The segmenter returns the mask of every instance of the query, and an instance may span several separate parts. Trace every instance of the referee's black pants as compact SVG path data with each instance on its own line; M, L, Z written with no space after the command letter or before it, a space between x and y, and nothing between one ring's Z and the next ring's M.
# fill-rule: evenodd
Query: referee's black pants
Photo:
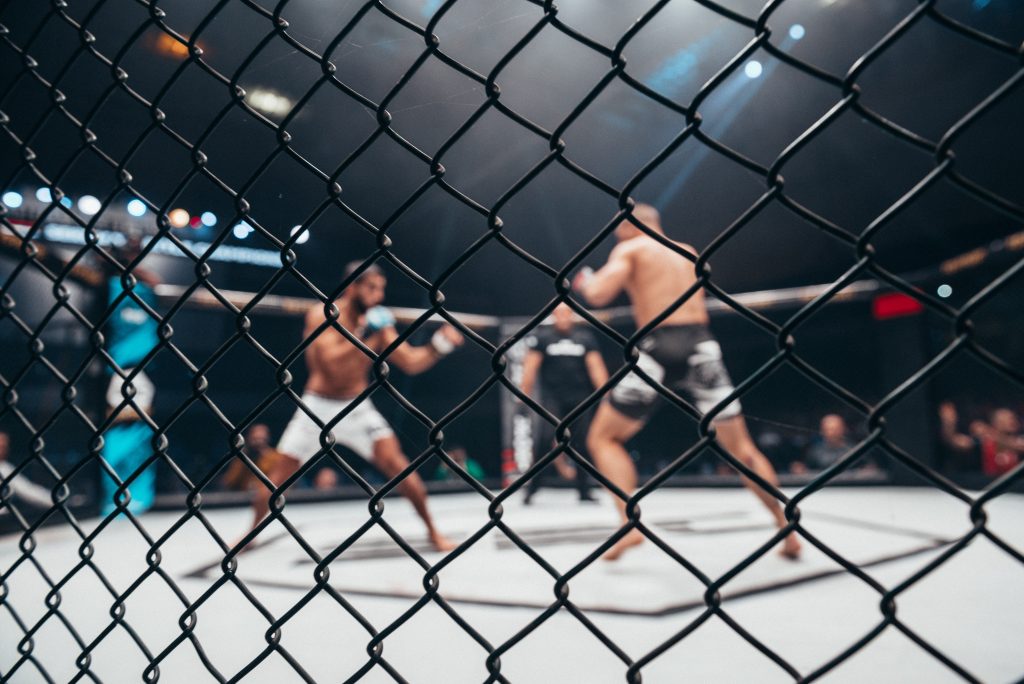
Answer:
M586 438L596 407L591 407L573 421L569 427L571 435L570 444L575 451L592 462L586 447ZM555 426L537 415L534 420L536 425L533 456L533 464L554 447ZM543 404L553 415L560 419L564 418L568 413L585 400L587 395L551 397L549 393L545 393ZM566 457L574 467L576 472L574 484L581 498L590 499L591 477L566 453ZM532 497L542 484L540 480L554 468L550 465L525 483L526 498Z

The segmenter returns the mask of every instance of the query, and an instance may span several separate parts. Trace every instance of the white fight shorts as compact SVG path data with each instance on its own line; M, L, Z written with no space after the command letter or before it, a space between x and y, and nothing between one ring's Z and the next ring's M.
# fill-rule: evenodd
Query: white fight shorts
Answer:
M367 461L373 457L373 446L376 441L394 435L392 429L368 398L363 398L332 430L336 443L350 449ZM304 463L321 450L321 429L301 408L297 408L280 439L277 450ZM325 424L332 420L353 401L327 398L306 391L301 398L302 402Z

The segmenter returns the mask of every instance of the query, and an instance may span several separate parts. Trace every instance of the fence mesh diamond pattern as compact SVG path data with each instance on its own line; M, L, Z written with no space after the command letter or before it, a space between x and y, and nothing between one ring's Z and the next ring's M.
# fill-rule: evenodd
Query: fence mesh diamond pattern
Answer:
M668 96L632 72L625 55L647 28L658 26L670 1L655 1L612 43L592 37L563 18L555 2L520 1L533 23L486 72L468 65L437 34L464 0L431 3L425 20L388 2L364 2L329 42L308 41L288 23L297 0L265 6L251 0L213 3L187 34L175 27L173 2L100 0L76 11L76 3L54 0L31 21L10 29L4 18L18 2L0 8L0 47L17 67L0 96L0 129L18 155L4 187L28 177L51 193L41 213L28 223L0 215L4 244L18 255L3 279L0 319L28 352L22 365L4 368L2 414L30 433L30 457L3 480L2 506L18 521L20 553L3 571L0 607L17 627L17 651L0 680L54 679L34 646L40 633L60 627L73 641L78 680L105 681L92 667L93 655L108 640L126 636L146 661L143 680L159 681L162 664L180 649L192 649L215 681L240 681L270 657L281 657L303 681L315 681L281 636L313 600L328 597L366 629L365 662L356 672L336 674L352 682L371 672L399 681L417 681L388 660L384 646L392 635L432 603L476 643L490 681L507 681L501 658L558 612L568 612L626 666L626 681L639 682L645 666L716 617L788 675L799 681L818 679L860 651L885 630L898 630L959 678L978 678L900 619L899 598L982 535L1021 563L1024 555L987 528L986 505L1020 480L1021 466L976 493L968 493L888 438L886 418L894 407L953 360L967 355L1019 387L1024 374L975 339L971 316L1024 269L1024 259L1012 264L958 308L882 265L873 245L894 221L941 181L1015 222L1024 220L1024 208L957 168L957 155L976 128L1024 82L1023 48L952 19L935 0L921 0L840 73L797 58L783 46L778 15L794 3L774 0L750 14L711 0L691 2L746 33L747 42L684 102ZM613 328L575 296L569 282L625 218L693 263L699 280L677 303L703 289L777 341L774 354L707 415L636 367L639 344L671 311L628 335ZM325 433L374 392L388 394L425 428L428 436L406 471L379 487L364 479L324 438L322 451L286 482L273 484L244 449L243 433L276 400L302 404L290 371L316 337L332 327L373 359L371 383L349 408L321 427ZM901 583L887 587L801 524L801 505L871 451L877 450L963 504L971 529ZM721 590L793 530L877 594L878 624L812 671L802 671L739 623L723 606ZM716 413L781 367L791 368L865 418L869 432L847 455L788 497L717 443L713 421ZM865 400L800 356L800 328L847 286L868 277L910 297L947 322L952 335L946 347L876 403ZM707 449L783 503L788 524L723 575L708 575L646 525L639 504ZM572 581L623 536L636 529L705 586L705 607L683 628L644 653L628 653L571 598ZM862 76L917 27L927 23L1000 59L1010 75L937 137L913 131L869 106ZM820 136L848 113L919 155L927 167L912 186L865 225L841 225L788 195L783 174ZM766 211L781 211L847 250L853 265L780 325L732 296L714 279L708 262ZM632 371L698 423L698 440L633 494L621 491L569 444L573 423ZM296 247L327 211L340 211L357 224L374 243L362 264L382 263L421 287L430 304L378 355L338 323L334 301L361 271L322 287L301 271ZM567 571L559 571L504 520L503 504L561 453L627 503L629 522ZM695 257L633 218L638 187L687 144L761 179L761 193ZM702 109L757 53L765 54L781 70L795 70L833 92L832 103L765 165L714 136ZM562 302L619 347L625 360L608 382L566 417L553 416L507 377L506 355ZM502 642L489 641L442 593L443 570L496 529L549 576L553 595L547 608ZM493 389L509 393L556 427L556 445L504 490L491 490L467 474L447 452L444 430ZM578 179L619 208L565 263L547 263L503 230L502 209L555 166ZM429 562L384 517L384 500L415 468L440 458L478 495L489 519L441 560ZM389 373L388 358L397 346L440 317L491 358L489 376L444 416L433 420L403 395ZM500 249L551 281L553 297L510 337L491 340L446 307L445 288L481 252ZM573 128L613 88L624 88L676 120L676 135L621 185L574 157ZM272 277L243 300L214 282L213 256L232 236L226 226L205 243L188 242L175 230L171 210L187 187L202 179L231 200L234 214L223 226L245 223L280 256ZM329 566L366 533L384 531L422 569L423 595L391 622L374 622L332 586ZM555 125L539 123L502 97L503 74L536 41L557 39L570 50L586 50L604 60L603 75L579 87L583 95ZM325 554L306 541L289 519L285 492L322 459L332 460L364 490L369 512L362 527ZM477 197L449 179L460 146L484 118L496 117L535 138L546 152L496 198ZM439 191L475 215L487 230L429 278L400 258L393 229L425 195ZM284 612L272 610L236 574L241 547L272 525L282 525L314 564L314 585ZM393 111L418 74L427 69L452 71L484 94L430 153L394 126ZM229 672L209 658L197 628L204 607L233 586L265 620L265 642L243 668ZM224 538L208 518L202 495L228 464L240 460L271 493L271 515L239 543ZM422 45L417 57L384 93L370 93L351 83L338 50L366 26L383 24ZM345 191L347 174L383 140L422 168L422 182L374 221L356 209ZM327 165L300 151L289 129L325 93L372 114L369 132L337 164ZM252 317L284 280L295 281L326 311L327 320L284 354L271 352L253 330ZM318 69L318 77L279 119L256 108L242 83L267 46L280 45ZM284 238L252 209L252 195L269 168L286 159L320 189L319 201ZM250 349L275 373L276 388L234 422L212 397L209 375L221 359L240 346ZM199 523L224 553L218 576L201 594L187 592L162 566L161 549L185 526ZM241 111L275 137L274 149L235 179L216 174L206 150L224 122ZM197 405L211 411L229 432L229 448L198 477L177 466L168 431ZM169 469L187 491L186 506L165 532L155 537L131 508L130 484L156 462ZM102 332L122 300L131 300L158 324L159 343L132 368L121 368L109 352ZM119 411L135 410L153 431L153 456L125 479L103 459L104 436ZM147 547L145 572L126 588L116 587L93 557L106 529L127 518ZM161 244L171 245L191 262L191 279L169 306L159 306L137 293L136 267ZM171 355L188 370L190 391L183 402L157 421L139 403L136 382L157 355ZM233 333L203 359L185 352L175 328L186 305L203 296L233 320ZM179 602L176 637L160 642L142 636L126 607L141 586L159 580ZM155 233L127 261L97 230L103 216L129 194L155 217ZM169 192L157 197L138 183L132 169L138 151L156 141L187 152L189 164ZM71 511L76 475L96 465L119 484L112 513L89 525ZM118 180L91 215L62 202L70 170L85 159L108 168ZM137 87L127 64L137 43L156 37L178 52L179 63L157 90ZM97 580L109 597L109 615L93 637L61 608L82 575ZM31 463L53 475L52 506L35 521L22 515L8 485ZM186 123L164 113L181 80L198 68L220 89L205 111ZM208 29L227 11L244 12L254 46L232 64L205 44ZM49 568L35 554L41 527L56 518L80 536L75 563ZM79 459L58 469L47 456L46 439L69 418L90 434ZM121 293L98 306L83 307L68 286L89 281L90 262L120 274ZM43 335L56 318L69 318L87 351L72 367L55 361ZM105 415L88 405L90 370L99 363L124 379L119 407ZM45 613L31 617L16 608L8 579L29 570L47 584ZM113 102L146 115L140 132L112 142L93 131ZM44 228L53 220L80 227L85 239L68 259L55 260L44 239ZM55 120L71 126L77 139L62 146L60 159L44 159L39 137ZM60 388L59 398L41 412L21 398L40 372ZM105 38L106 15L137 11L140 23L120 45ZM30 274L50 282L47 300L27 302L13 291ZM29 121L8 113L27 88L48 98ZM76 98L75 73L86 67L105 71L104 87ZM47 63L47 34L56 30L75 45L61 65ZM46 309L41 319L22 314L29 305Z

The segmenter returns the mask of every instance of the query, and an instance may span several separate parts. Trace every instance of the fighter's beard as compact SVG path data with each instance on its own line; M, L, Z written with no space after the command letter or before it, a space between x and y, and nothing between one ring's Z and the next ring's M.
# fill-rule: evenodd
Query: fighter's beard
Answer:
M360 316L364 314L371 308L366 306L359 297L354 297L350 300L354 310L357 315Z

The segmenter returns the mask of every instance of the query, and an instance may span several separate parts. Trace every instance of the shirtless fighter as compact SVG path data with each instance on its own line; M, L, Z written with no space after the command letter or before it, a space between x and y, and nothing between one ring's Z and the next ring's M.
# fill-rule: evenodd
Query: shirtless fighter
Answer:
M318 335L305 351L309 376L301 401L325 423L329 422L367 388L372 359L333 328L327 328ZM337 322L361 340L372 351L380 353L397 339L394 314L380 304L384 298L386 279L379 266L371 265L335 301L340 313ZM369 461L390 479L406 468L409 462L391 428L367 396L332 429L337 442ZM282 456L267 475L272 482L281 484L320 450L320 429L302 409L297 409L276 447ZM463 343L463 336L453 327L446 324L436 331L428 345L416 347L403 342L386 359L408 374L417 374L428 370L441 358ZM428 509L426 489L420 476L414 471L402 480L396 489L410 501L426 526L430 541L438 551L448 551L455 545L437 530ZM306 313L304 337L312 336L326 320L322 304L316 304ZM253 500L254 528L269 510L269 498L266 491L258 491ZM356 271L360 262L347 264L346 278Z
M644 233L629 221L624 219L614 231L618 242L605 265L595 273L585 269L575 278L574 287L593 306L607 306L624 289L631 299L636 326L642 327L672 306L675 300L697 281L693 263ZM703 290L699 290L640 341L638 366L652 378L677 392L689 395L697 409L706 413L734 390L722 360L720 347L709 331ZM601 473L629 495L637 488L637 472L624 444L639 431L656 405L659 394L637 375L630 372L612 390L599 407L588 434L588 449ZM749 434L738 401L733 401L714 418L717 442L767 482L777 485L777 476L769 461L757 448ZM770 511L780 529L787 523L779 501L745 477L744 482ZM632 211L635 217L654 232L664 234L656 208L641 203ZM643 534L634 528L603 556L608 560L618 559L625 550L643 542ZM788 535L783 542L782 555L795 559L800 554L800 544L795 534ZM625 502L613 496L624 522L628 522ZM676 242L679 247L695 254L693 247Z

